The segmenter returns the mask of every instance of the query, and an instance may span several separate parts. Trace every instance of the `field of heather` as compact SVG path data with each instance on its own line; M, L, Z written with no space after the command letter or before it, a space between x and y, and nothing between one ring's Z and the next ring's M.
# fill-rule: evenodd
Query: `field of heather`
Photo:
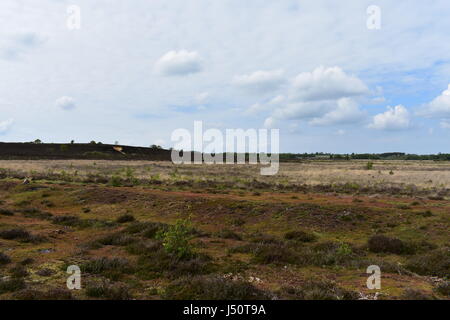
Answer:
M176 166L168 162L69 160L37 160L33 161L0 161L0 299L327 299L448 299L450 267L450 164L445 162L410 161L362 161L282 163L278 176L260 177L258 167L249 165L233 166ZM81 290L67 290L67 266L78 266L81 272ZM381 268L381 289L367 288L367 268L373 264Z

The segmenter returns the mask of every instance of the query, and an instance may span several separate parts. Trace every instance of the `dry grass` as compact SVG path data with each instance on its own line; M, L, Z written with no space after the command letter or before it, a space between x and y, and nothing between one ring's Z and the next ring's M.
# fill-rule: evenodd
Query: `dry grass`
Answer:
M369 186L414 186L420 189L440 188L450 188L450 163L446 162L422 161L373 161L373 170L366 170L366 161L362 160L342 161L306 161L298 163L281 163L279 173L274 176L263 177L259 173L259 166L253 165L175 165L169 162L129 161L87 160L51 160L12 161L0 160L0 167L30 175L34 173L59 173L63 172L70 175L86 176L90 174L104 175L109 177L115 175L126 175L127 168L131 169L133 177L140 179L177 180L199 180L228 181L235 182L238 186L240 182L256 180L272 184L301 184L310 185L357 184L362 187Z

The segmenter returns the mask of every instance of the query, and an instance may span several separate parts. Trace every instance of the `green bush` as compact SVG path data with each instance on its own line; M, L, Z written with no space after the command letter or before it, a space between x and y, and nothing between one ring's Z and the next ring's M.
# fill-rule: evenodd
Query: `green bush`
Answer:
M167 231L161 231L157 234L157 238L162 240L163 247L168 253L172 254L181 259L188 258L193 255L193 249L189 242L192 237L192 228L188 220L177 220L175 225L169 227Z

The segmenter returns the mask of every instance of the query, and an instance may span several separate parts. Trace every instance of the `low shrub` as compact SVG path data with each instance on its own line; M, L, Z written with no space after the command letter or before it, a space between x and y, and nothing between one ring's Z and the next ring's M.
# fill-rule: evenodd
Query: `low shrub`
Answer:
M299 287L284 287L281 291L281 295L286 296L286 298L296 300L354 300L358 299L358 293L339 287L335 282L323 279L325 280L309 280L303 284Z
M383 253L404 254L412 254L417 250L410 243L406 243L398 238L393 238L382 235L376 235L371 237L368 241L368 245L369 251L376 253Z
M147 251L138 258L137 274L142 278L149 279L157 278L162 276L170 278L177 278L181 276L206 274L211 272L211 259L209 256L202 254L194 254L181 258L173 254L168 253L161 245L156 251Z
M450 297L450 281L443 281L436 286L435 291L440 294L445 296Z
M163 223L151 222L134 222L125 228L124 232L130 234L138 234L150 239L155 238L158 232L163 232L167 230L168 229L168 225Z
M231 230L227 229L223 229L216 233L217 237L225 239L242 240L242 237L238 234Z
M25 217L30 218L43 219L41 220L50 219L53 215L50 213L41 211L41 210L33 208L28 208L26 209L20 210L20 211Z
M10 263L11 261L10 257L9 256L5 254L0 252L0 265L5 265Z
M266 300L271 298L269 294L255 287L250 283L242 281L235 281L218 276L198 276L196 277L179 279L174 281L167 286L162 296L163 299L172 300Z
M10 210L6 209L2 209L4 208L0 209L0 215L7 216L13 216L14 214L14 212Z
M71 292L66 289L54 288L47 291L40 291L32 289L27 289L21 290L17 292L13 295L13 298L19 300L72 300L74 299Z
M93 259L81 265L81 271L93 274L102 274L115 276L119 274L129 273L133 271L130 265L128 260L123 258L111 258L103 257L101 258Z
M4 280L0 280L0 294L2 294L8 292L12 292L20 290L25 288L25 283L22 279L14 278L10 278L12 279Z
M124 284L115 283L113 284L103 281L99 282L95 282L89 283L86 287L86 296L94 298L102 298L110 300L129 300L132 298L129 287Z
M135 220L134 216L133 216L129 214L124 214L117 218L116 222L119 223L125 223L135 221Z
M79 217L73 216L55 216L51 219L52 223L65 226L80 228L80 229L87 228L93 228L97 227L98 228L111 227L115 226L115 223L107 221L94 219L80 219Z
M285 239L288 240L293 240L301 242L313 242L317 240L317 238L314 234L303 231L290 231L292 232L287 232L284 236Z
M21 229L8 229L10 230L6 230L0 231L0 238L8 240L17 240L23 242L37 243L45 241L45 238L43 237L30 234L28 231Z
M435 276L443 278L447 277L450 273L450 248L447 247L436 249L431 251L411 258L406 264L406 268L411 271L421 275L431 276Z
M51 276L55 274L55 271L47 268L46 268L39 270L35 273L38 275L43 277L47 277Z
M29 274L26 268L22 265L17 265L13 267L12 267L9 271L12 277L17 278L23 278L27 276Z
M436 298L432 295L427 294L420 291L420 290L413 289L407 288L403 293L400 298L403 300L435 300Z

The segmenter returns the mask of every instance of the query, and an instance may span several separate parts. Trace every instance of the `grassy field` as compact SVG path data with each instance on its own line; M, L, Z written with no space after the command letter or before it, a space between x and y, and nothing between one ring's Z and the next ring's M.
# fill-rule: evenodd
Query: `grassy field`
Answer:
M282 164L278 176L260 177L258 167L249 165L195 166L175 166L168 162L67 160L0 161L0 299L347 299L448 299L450 292L448 278L450 274L450 164L446 162L411 161L314 161ZM66 290L67 269L68 265L78 265L82 273L82 290ZM366 285L369 265L377 265L382 269L381 290L369 290Z

